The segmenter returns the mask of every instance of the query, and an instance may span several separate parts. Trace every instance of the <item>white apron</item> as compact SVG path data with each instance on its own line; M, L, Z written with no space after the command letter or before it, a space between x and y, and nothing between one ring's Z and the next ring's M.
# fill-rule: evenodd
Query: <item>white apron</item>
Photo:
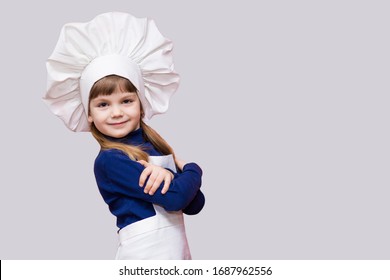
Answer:
M129 225L123 228L119 232L119 247L117 252L116 259L135 259L139 260L148 259L173 260L186 260L191 259L191 256L185 232L184 219L182 211L168 212L158 205L153 205L156 213L153 217L147 218ZM166 156L149 156L149 162L153 164L168 168L176 172L174 161L172 155Z

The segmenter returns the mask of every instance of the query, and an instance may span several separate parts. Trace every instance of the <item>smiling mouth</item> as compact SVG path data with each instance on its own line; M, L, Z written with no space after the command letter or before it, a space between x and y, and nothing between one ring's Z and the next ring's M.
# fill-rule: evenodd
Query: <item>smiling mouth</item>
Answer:
M119 126L126 123L127 122L129 121L122 121L124 122L112 123L109 125L115 126Z

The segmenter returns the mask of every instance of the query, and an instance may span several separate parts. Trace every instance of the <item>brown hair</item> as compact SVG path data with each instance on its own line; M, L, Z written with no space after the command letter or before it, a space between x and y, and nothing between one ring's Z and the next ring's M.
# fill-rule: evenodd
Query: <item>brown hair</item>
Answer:
M103 95L104 96L110 95L117 89L123 92L138 92L136 88L128 79L115 75L109 75L97 81L91 89L89 97L89 103L93 99ZM126 154L133 160L148 160L148 154L140 147L111 141L95 127L95 125L91 122L91 133L101 146L101 149L115 149L123 151ZM172 154L175 160L174 151L164 139L153 129L140 119L140 126L143 130L143 135L146 140L152 143L152 144L158 151L164 155ZM143 115L143 109L141 103L141 115Z

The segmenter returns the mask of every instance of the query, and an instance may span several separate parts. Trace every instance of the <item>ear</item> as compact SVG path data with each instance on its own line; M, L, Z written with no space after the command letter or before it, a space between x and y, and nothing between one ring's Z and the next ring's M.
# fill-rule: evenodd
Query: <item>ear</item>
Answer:
M93 119L92 116L88 116L88 121L90 124L93 123Z

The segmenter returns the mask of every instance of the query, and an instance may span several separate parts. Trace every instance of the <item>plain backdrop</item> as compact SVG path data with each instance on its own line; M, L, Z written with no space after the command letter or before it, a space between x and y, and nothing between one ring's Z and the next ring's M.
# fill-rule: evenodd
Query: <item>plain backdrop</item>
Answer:
M93 173L93 162L99 150L98 145L89 133L72 133L46 107L41 99L46 89L46 74L45 61L54 49L61 27L67 22L87 22L100 13L111 11L128 12L138 17L151 17L165 36L173 40L175 66L181 77L181 84L166 114L154 117L149 123L170 143L181 158L198 163L204 170L202 189L206 196L206 206L198 216L185 216L188 238L194 259L390 259L389 191L390 135L389 130L390 78L390 2L377 0L363 1L332 0L322 1L221 1L140 0L82 1L24 1L1 1L0 33L1 107L0 259L114 259L117 241L115 220L98 192Z

